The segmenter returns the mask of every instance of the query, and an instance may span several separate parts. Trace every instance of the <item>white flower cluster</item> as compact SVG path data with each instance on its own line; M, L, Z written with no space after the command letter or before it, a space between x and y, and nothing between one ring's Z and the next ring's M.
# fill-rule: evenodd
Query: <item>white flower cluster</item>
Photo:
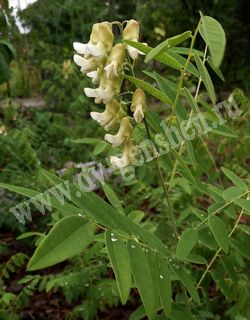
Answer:
M134 147L130 137L133 131L132 120L126 113L123 108L123 104L119 96L123 80L123 67L126 60L126 51L133 60L138 58L138 54L143 54L138 50L130 46L119 43L113 45L114 41L114 36L112 30L112 24L107 22L93 24L89 42L85 44L76 42L72 45L77 52L74 56L75 63L81 68L81 72L85 74L92 79L92 83L97 87L93 88L84 88L85 95L95 99L96 104L105 103L105 112L91 112L90 115L95 120L107 131L114 130L120 125L118 132L114 135L110 134L106 134L104 138L114 147L118 147L124 144L124 152L122 157L111 157L110 160L112 164L120 168L125 167L130 164L134 156ZM138 123L142 121L146 107L146 97L143 89L136 89L133 95L131 107L134 116L134 120ZM139 41L139 26L138 22L134 20L129 20L124 28L122 36L124 40Z

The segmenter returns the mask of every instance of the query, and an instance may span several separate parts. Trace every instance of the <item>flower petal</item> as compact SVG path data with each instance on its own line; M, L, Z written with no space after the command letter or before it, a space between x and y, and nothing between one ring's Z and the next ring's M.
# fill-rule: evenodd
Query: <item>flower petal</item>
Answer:
M137 123L140 123L144 117L143 106L140 104L139 103L136 107L136 108L133 114L134 118Z
M126 167L129 163L129 160L125 153L122 158L117 157L115 156L111 156L110 159L111 164L117 167L118 168L122 168Z
M73 47L75 50L76 51L80 54L84 54L86 53L87 45L79 42L74 42L73 45Z
M88 45L87 43L87 51L92 55L96 57L99 57L103 55L104 53L105 55L105 51L103 49L101 44L95 45L89 43Z
M74 61L78 66L83 67L85 63L86 59L85 59L79 55L77 54L76 53L73 57Z
M88 97L92 97L96 98L97 96L96 89L88 88L84 88L85 95Z

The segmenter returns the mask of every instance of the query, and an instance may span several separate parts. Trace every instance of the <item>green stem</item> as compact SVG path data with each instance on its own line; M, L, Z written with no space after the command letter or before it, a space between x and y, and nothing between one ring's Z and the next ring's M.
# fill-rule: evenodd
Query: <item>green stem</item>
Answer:
M169 122L170 127L171 126L173 115L175 111L176 106L179 99L180 94L185 73L187 69L189 63L193 54L193 49L194 45L199 29L201 21L200 19L199 21L194 34L192 37L191 43L188 56L183 69L181 71L181 75L175 99L172 110Z

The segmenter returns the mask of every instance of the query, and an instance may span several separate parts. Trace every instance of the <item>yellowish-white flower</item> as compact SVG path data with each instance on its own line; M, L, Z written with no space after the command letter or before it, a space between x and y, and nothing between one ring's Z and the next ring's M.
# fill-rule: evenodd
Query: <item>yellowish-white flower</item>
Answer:
M138 42L139 38L139 23L136 21L132 19L133 20L129 20L124 30L123 31L123 39L126 40L137 42ZM133 60L137 59L139 54L144 55L144 53L137 49L129 45L127 45L127 49L130 56Z
M110 52L112 48L114 37L111 24L108 22L103 22L101 23L97 23L93 25L92 30L90 37L90 41L86 44L85 44L78 42L74 42L73 45L74 49L80 54L84 55L84 58L89 58L90 56L98 58L103 57L105 54Z
M100 78L100 85L99 87L95 89L89 88L84 88L84 93L85 91L86 96L95 98L95 103L99 103L103 102L105 104L109 103L115 96L117 94L120 92L121 84L122 80L121 76L115 77L111 79L107 79L105 72Z
M106 105L106 107L105 111L101 113L97 112L91 112L90 114L92 118L93 119L97 121L101 126L103 126L106 131L110 130L117 126L125 115L125 113L122 108L121 104L116 100L115 99L110 102L110 103Z
M124 62L125 58L125 51L124 47L122 43L117 43L113 48L109 56L107 61L106 66L104 69L106 71L107 77L108 79L112 79L113 77L117 77L122 70L122 66Z
M122 144L128 140L132 133L133 129L132 125L131 125L129 117L124 117L121 122L119 130L117 134L116 135L106 134L104 138L107 141L112 144L113 147L118 147Z
M134 118L137 123L140 123L144 117L144 113L146 109L146 97L145 93L142 89L138 88L139 89L136 89L133 95L131 107L131 110L133 113Z
M82 73L88 73L94 71L97 67L97 61L93 58L86 59L77 54L75 54L73 58L75 63L82 68L80 69Z
M4 134L6 129L7 128L3 125L1 126L0 127L0 134Z
M134 150L132 153L131 151L134 147L134 146L131 141L129 141L124 145L124 149L122 157L112 156L110 157L110 161L112 165L120 169L127 167L133 160L135 156L134 154Z

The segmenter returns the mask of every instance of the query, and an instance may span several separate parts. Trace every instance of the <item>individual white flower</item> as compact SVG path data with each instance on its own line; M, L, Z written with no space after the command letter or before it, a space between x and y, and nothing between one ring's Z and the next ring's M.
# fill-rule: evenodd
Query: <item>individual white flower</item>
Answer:
M133 130L133 128L130 122L129 117L124 117L121 122L119 130L117 134L116 135L106 134L104 138L107 141L112 144L113 147L117 147L124 143L124 142L128 140L128 139L131 135Z
M92 83L96 85L98 84L102 81L103 84L103 76L105 76L105 74L103 68L104 67L99 67L95 70L87 73L87 76L92 79Z
M138 42L139 38L139 26L138 22L132 19L133 20L129 20L124 30L123 31L123 39L126 40L137 42ZM144 53L137 49L129 45L126 46L128 47L126 47L130 56L133 60L137 59L139 54L144 55Z
M120 157L112 156L110 157L110 161L112 165L118 168L124 168L128 166L130 162L129 161L128 155L125 152L121 158Z
M88 77L92 78L92 83L94 84L98 84L99 81L98 72L97 70L89 72L87 74Z
M99 103L103 102L105 104L109 103L115 96L116 94L120 92L121 83L122 79L120 76L116 77L111 80L107 79L107 78L104 74L100 79L100 85L99 87L95 89L87 88L84 89L86 96L95 98L95 103Z
M78 42L74 42L73 45L74 49L80 54L84 55L84 58L94 57L99 58L104 56L105 54L110 52L112 48L114 37L112 31L112 27L110 23L106 22L101 22L103 23L97 23L93 25L92 30L90 37L90 41L89 42L85 44Z
M106 105L106 107L105 111L101 113L97 112L91 112L90 114L92 118L93 119L97 121L100 125L104 127L104 129L108 131L112 129L119 124L121 120L124 116L125 114L122 108L120 103L116 100L115 99L110 102L110 103Z
M112 86L108 86L105 88L100 87L96 89L88 88L84 88L85 95L88 97L96 98L95 99L95 103L99 103L103 102L105 104L109 103L114 97L115 95L115 91Z
M113 47L113 48L109 56L107 61L106 66L104 69L107 75L108 80L109 79L112 79L113 77L118 76L119 72L121 72L123 63L124 63L125 57L125 50L123 44L119 43Z
M87 44L85 44L78 42L74 42L73 45L74 50L78 52L76 53L82 54L83 54L83 55L87 53Z
M77 54L75 54L73 58L75 63L79 66L81 67L81 72L86 73L88 73L96 69L97 68L97 64L94 58L86 59Z
M127 167L133 160L135 157L134 150L132 153L131 151L134 147L134 146L131 141L129 141L124 145L124 149L122 157L112 156L111 155L110 160L111 164L120 169Z
M134 118L137 123L140 123L144 117L144 113L146 109L146 96L143 90L139 88L137 89L136 89L133 95L131 107L131 111L135 113L133 113Z

